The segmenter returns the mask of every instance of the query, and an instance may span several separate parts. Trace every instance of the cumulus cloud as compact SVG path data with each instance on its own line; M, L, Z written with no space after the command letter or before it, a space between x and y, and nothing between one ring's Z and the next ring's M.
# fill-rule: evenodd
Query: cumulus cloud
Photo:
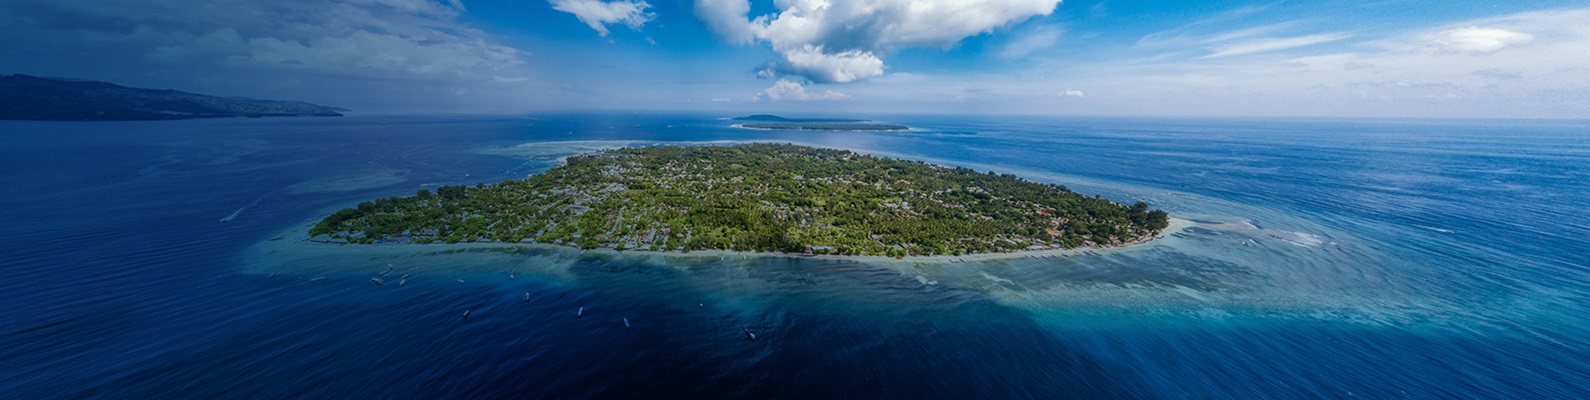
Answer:
M750 23L746 20L750 7L750 2L746 0L697 0L694 7L694 13L696 17L706 23L713 32L721 39L732 44L747 44L753 42L756 38L753 28L754 24Z
M884 62L872 53L853 50L837 53L828 53L820 46L805 45L801 48L783 52L783 63L774 65L775 70L762 75L767 76L776 75L770 72L784 72L789 74L803 76L820 83L846 83L882 75L884 70Z
M773 86L763 90L756 96L756 100L781 101L806 101L829 100L842 100L851 98L846 94L830 90L823 90L822 92L808 91L804 85L784 79L779 79Z
M608 25L621 23L633 29L638 29L653 18L655 14L645 11L652 6L644 1L618 0L607 2L600 0L548 0L555 10L566 12L575 15L578 20L586 24L598 32L601 37L609 34Z
M1590 7L1523 12L1447 23L1402 26L1394 30L1371 29L1344 31L1342 26L1312 20L1278 23L1267 19L1248 26L1227 19L1153 35L1126 52L1115 48L1084 63L1023 63L1026 67L986 71L893 71L841 90L855 99L841 104L845 107L898 112L1147 115L1223 115L1441 117L1523 117L1590 118L1590 38ZM1502 48L1485 53L1486 46L1466 46L1450 39L1475 27L1530 35L1528 42L1512 35L1487 34L1480 37L1515 37ZM1282 39L1334 34L1352 37L1309 45L1313 40L1276 41ZM1240 56L1205 57L1221 50L1252 51ZM825 87L807 84L806 90Z
M1431 41L1446 51L1488 53L1497 51L1509 46L1527 43L1534 39L1533 35L1496 28L1467 27L1443 31L1436 34Z
M792 0L775 2L779 12L748 19L749 0L698 0L694 13L723 39L732 43L765 42L784 57L773 70L822 83L844 83L882 75L883 65L880 55L902 48L913 47L950 47L969 37L1004 28L1037 16L1050 15L1061 0Z

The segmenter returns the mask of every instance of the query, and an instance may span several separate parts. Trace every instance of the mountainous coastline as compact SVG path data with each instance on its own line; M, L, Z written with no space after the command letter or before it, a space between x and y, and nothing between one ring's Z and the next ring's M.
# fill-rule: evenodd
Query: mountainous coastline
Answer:
M239 97L220 97L173 90L134 88L105 82L38 77L18 74L0 77L0 120L43 120L66 121L111 120L172 120L206 118L288 116L342 116L343 109L296 101L263 100Z

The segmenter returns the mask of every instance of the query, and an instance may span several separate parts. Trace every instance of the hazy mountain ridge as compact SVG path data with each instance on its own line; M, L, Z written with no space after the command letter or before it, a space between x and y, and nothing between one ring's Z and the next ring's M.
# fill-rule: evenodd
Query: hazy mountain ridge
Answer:
M0 77L0 119L11 120L167 120L230 117L301 116L341 116L344 109L296 101L262 100L239 97L221 97L164 89L148 89L127 87L105 82L82 80L38 77L18 74Z

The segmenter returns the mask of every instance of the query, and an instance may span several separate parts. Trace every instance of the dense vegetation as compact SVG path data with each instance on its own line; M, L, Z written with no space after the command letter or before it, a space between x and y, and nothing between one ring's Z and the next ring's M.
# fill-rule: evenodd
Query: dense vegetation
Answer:
M907 126L900 125L865 123L749 123L740 125L745 128L758 129L781 130L805 130L828 131L899 131L910 130Z
M836 123L859 122L865 122L868 120L854 119L828 118L788 118L776 115L764 114L756 114L752 115L734 118L734 120L747 121L777 122L796 123Z
M472 187L445 186L408 197L394 197L365 202L327 217L312 229L311 235L356 243L401 242L535 241L583 247L668 251L712 249L855 255L946 255L1087 246L1115 246L1144 241L1168 225L1168 215L1141 202L1129 207L1070 191L1062 186L1029 182L1012 175L855 154L849 151L769 144L730 146L684 146L622 149L570 157L565 165L528 178Z

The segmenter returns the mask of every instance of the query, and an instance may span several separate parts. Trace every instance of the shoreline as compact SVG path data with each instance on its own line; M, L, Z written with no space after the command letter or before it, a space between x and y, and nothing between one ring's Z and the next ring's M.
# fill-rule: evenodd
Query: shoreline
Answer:
M362 254L373 256L396 256L486 250L531 249L551 251L563 256L581 257L590 253L613 256L656 256L678 259L702 259L732 257L747 258L751 257L894 263L943 264L1035 258L1065 258L1082 255L1099 255L1141 248L1196 225L1194 221L1171 217L1169 226L1158 234L1136 242L1110 247L1082 247L1067 249L1021 250L997 253L977 253L960 255L906 256L900 258L871 255L867 256L821 255L798 253L741 251L733 250L660 251L642 250L618 250L608 247L587 249L566 245L534 242L505 243L501 242L441 243L417 244L413 243L369 244L332 243L311 240L307 233L316 220L306 220L307 225L290 228L250 247L249 258L267 258L276 253L296 255L291 259L298 260L317 257ZM283 264L265 263L273 265L259 265L262 270Z
M380 198L336 211L309 230L312 243L345 244L525 243L540 242L589 250L600 248L666 253L719 249L736 253L767 252L786 257L831 254L892 257L949 256L1055 251L1063 255L1145 243L1169 226L1168 214L1139 202L1129 207L1097 196L1089 197L1060 186L1027 181L1011 174L982 173L966 168L944 168L922 162L862 155L843 150L780 144L638 147L588 153L540 174L490 185L477 184L467 197L465 186L445 186L411 196ZM686 214L709 216L704 219L685 218Z

